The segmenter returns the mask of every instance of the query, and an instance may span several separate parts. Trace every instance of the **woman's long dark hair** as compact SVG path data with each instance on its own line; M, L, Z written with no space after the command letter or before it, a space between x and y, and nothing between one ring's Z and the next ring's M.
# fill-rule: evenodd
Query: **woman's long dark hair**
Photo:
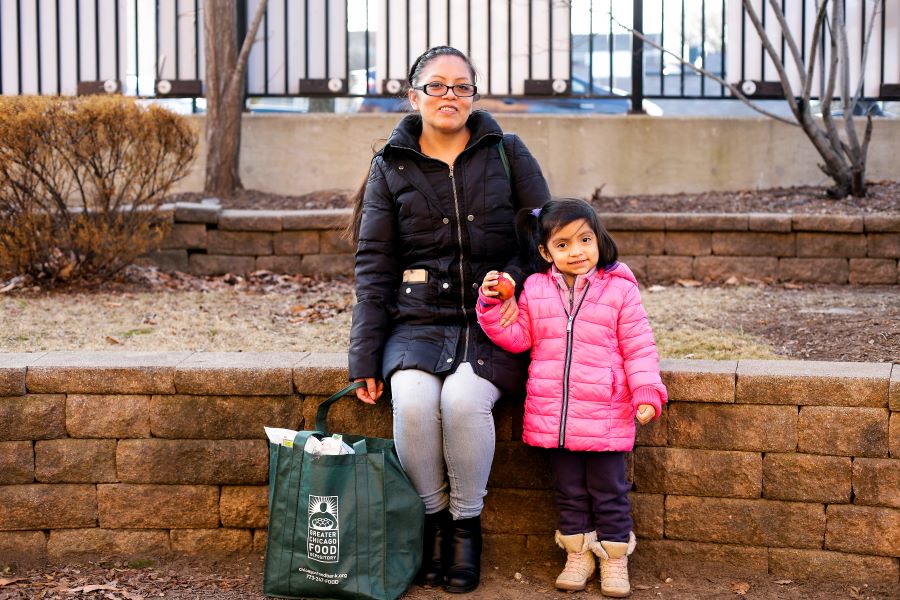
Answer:
M429 49L418 57L412 64L409 70L407 80L408 88L401 93L406 94L407 90L415 86L426 65L433 60L441 56L455 56L465 61L471 73L472 83L476 84L476 72L469 57L463 52L450 46L436 46ZM363 201L370 171L367 171L365 179L351 198L351 203L353 210L346 234L352 240L354 244L358 243L361 223Z
M549 201L540 209L521 209L516 218L516 228L522 260L535 272L546 272L552 265L541 256L540 247L547 248L548 241L556 230L578 220L585 220L597 236L599 249L598 269L605 269L617 262L618 251L615 243L601 222L594 208L586 201L574 198L562 198Z

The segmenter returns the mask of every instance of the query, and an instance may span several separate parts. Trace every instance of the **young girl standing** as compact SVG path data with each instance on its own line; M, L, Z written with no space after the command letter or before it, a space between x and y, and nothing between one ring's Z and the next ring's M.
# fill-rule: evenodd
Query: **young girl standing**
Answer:
M493 288L500 274L493 270L486 275L480 290L477 311L480 326L497 345L513 353L532 349L524 419L523 442L550 450L558 519L555 540L568 554L565 568L555 582L558 589L581 591L596 572L594 553L600 558L601 594L624 598L631 593L626 561L637 544L632 529L624 453L634 448L635 416L642 425L659 416L668 395L659 375L658 354L634 276L627 266L617 261L617 248L591 206L582 200L565 199L548 202L543 208L520 212L516 219L521 241L537 272L526 279L518 302L518 318L507 326L502 325L497 293Z

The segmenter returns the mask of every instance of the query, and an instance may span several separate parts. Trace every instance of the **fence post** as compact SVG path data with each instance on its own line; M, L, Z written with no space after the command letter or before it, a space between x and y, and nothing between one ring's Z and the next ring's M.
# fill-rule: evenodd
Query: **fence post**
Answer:
M632 91L631 92L631 108L628 114L644 114L642 103L644 97L643 86L643 51L644 45L643 40L636 34L643 33L643 0L633 0L633 18L631 80Z

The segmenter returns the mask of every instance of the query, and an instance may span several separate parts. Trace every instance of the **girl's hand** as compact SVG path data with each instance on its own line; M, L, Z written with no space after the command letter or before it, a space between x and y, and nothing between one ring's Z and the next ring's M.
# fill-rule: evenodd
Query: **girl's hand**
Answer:
M499 293L492 288L498 283L499 277L499 272L495 270L490 270L485 276L481 288L481 293L487 297L496 297Z
M373 378L356 378L355 382L366 381L366 387L357 388L355 391L357 397L362 403L373 404L382 396L384 383Z
M517 303L514 297L512 297L501 303L500 314L500 323L501 327L506 327L517 320L519 311Z
M648 404L639 405L637 412L637 420L641 425L645 425L653 419L655 415L655 409L652 405Z

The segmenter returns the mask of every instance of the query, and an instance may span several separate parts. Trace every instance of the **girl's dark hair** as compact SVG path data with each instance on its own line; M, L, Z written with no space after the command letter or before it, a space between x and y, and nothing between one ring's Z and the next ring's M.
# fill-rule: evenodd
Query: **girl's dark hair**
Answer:
M578 220L585 220L598 237L599 257L597 267L605 270L618 260L618 251L615 243L601 222L596 212L590 204L582 199L570 198L562 198L549 201L541 209L521 209L516 218L516 228L522 259L536 272L546 272L552 265L541 256L539 249L542 245L546 250L549 239L556 230Z
M450 46L436 46L427 50L414 61L409 69L407 81L410 87L414 86L426 65L434 59L443 56L455 56L465 61L470 71L472 78L472 83L476 84L476 72L469 57L463 52ZM369 174L368 170L365 179L351 198L351 203L353 210L350 221L345 234L355 245L358 241L362 214L362 206Z

